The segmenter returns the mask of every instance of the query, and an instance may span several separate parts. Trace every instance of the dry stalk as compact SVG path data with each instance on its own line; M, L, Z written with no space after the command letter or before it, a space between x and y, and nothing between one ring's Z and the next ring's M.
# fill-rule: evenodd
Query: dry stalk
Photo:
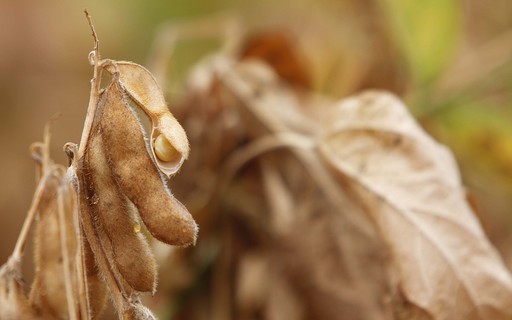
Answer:
M81 318L87 319L98 316L103 308L99 292L105 283L120 319L153 319L151 312L140 304L139 293L144 292L154 292L156 285L156 263L140 231L140 226L136 216L138 212L151 235L167 244L184 246L195 243L197 235L197 226L185 207L174 198L166 186L167 179L177 172L188 155L189 147L185 132L167 108L163 95L154 78L145 68L132 62L101 60L98 38L89 13L85 12L94 40L94 49L89 55L89 61L94 68L89 102L79 146L71 143L66 144L65 150L70 160L68 176L73 186L77 203L79 256L76 270L81 297L79 305ZM150 142L146 139L140 122L131 109L134 105L145 112L152 121L152 130ZM101 77L103 68L112 76L109 86L101 91ZM92 283L95 263L103 281ZM73 293L68 290L69 302Z
M46 186L46 183L49 177L50 173L46 173L48 174L44 174L38 183L34 196L33 200L29 209L16 243L14 250L9 259L10 263L7 264L12 264L13 269L17 269L19 268L18 264L20 263L25 247L28 236L30 230L36 215L41 198Z
M98 101L101 82L101 69L99 65L99 62L101 58L99 48L99 40L93 24L92 19L87 10L84 10L85 14L92 32L94 43L94 48L89 55L89 62L93 67L93 77L91 80L91 89L87 111L78 151L76 157L81 158L85 151L89 137L91 132L94 119L96 113L96 109Z

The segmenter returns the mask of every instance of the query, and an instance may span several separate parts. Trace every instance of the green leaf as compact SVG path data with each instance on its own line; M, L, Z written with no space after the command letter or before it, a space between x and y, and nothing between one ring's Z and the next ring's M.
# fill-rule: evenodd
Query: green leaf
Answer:
M461 22L461 14L460 2L455 0L434 0L424 1L402 0L385 0L381 2L383 9L389 20L392 32L408 60L413 75L417 85L424 85L436 77L449 61L457 43L460 32Z

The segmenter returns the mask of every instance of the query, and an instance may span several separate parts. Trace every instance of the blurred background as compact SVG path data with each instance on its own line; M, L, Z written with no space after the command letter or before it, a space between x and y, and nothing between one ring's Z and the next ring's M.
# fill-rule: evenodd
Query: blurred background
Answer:
M92 72L86 57L92 48L92 37L82 10L87 8L92 16L99 38L103 57L147 64L156 34L164 23L185 24L195 21L211 21L211 29L222 28L217 17L226 15L238 19L245 34L270 30L289 30L297 42L311 77L311 88L316 92L338 99L367 88L387 89L402 97L418 120L431 135L451 148L457 157L470 197L488 235L501 252L508 265L512 266L512 166L512 1L496 0L491 3L477 0L437 0L427 1L388 0L382 1L310 0L256 1L252 2L223 0L209 1L186 0L168 1L58 1L0 0L0 262L4 263L12 249L31 201L34 185L34 166L28 152L29 144L42 139L43 126L55 113L60 115L52 125L52 151L55 161L66 163L62 147L68 141L79 142L89 94L89 82ZM178 97L188 70L202 57L218 48L221 42L206 40L184 41L178 45L166 87L172 111L173 97Z

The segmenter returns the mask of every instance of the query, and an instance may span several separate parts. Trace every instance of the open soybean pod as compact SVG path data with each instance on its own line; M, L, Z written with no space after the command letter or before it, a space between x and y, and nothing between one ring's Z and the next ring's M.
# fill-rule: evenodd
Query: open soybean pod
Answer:
M90 173L89 178L97 198L91 205L98 218L96 225L101 240L108 259L114 272L118 271L121 276L132 289L143 292L154 292L156 287L157 275L156 261L144 237L140 232L140 227L136 215L136 210L116 184L111 172L106 154L104 150L100 131L96 130L90 140L86 154L86 164Z
M197 225L188 211L169 191L158 170L147 151L142 127L134 113L130 108L124 90L115 77L104 93L104 108L100 123L102 140L104 145L103 149L107 154L110 161L110 166L115 180L124 193L136 206L142 219L148 230L156 239L169 244L182 246L195 243L197 232Z
M163 93L156 80L150 72L145 68L133 62L121 61L111 61L107 60L104 64L104 68L111 74L117 74L119 81L126 92L135 103L148 115L151 120L152 125L151 134L151 148L153 156L161 171L168 177L177 172L188 155L189 151L189 144L184 130L169 110L165 101Z

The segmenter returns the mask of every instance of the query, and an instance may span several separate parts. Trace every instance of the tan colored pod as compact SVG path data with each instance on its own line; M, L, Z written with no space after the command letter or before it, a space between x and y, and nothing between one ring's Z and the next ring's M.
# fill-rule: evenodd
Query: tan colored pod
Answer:
M141 126L133 112L128 105L124 92L118 83L113 81L105 93L105 101L103 113L100 124L102 137L114 177L120 187L127 196L136 206L142 219L150 233L157 239L168 244L184 246L195 243L197 232L197 225L188 211L181 203L172 196L163 182L159 172L146 150L146 144Z
M59 177L51 175L47 181L40 202L38 218L35 231L34 242L35 247L34 252L35 274L29 297L30 303L34 305L45 313L56 318L66 318L68 315L68 307L65 288L64 267L64 262L61 244L61 234L59 220L57 198L57 189L60 183ZM67 250L72 258L75 254L75 244L71 235L75 232L69 218L65 232L70 235L70 240L67 244ZM71 217L72 212L67 212L68 217Z
M87 157L86 163L90 171L90 178L93 184L97 198L91 204L98 218L97 227L102 229L107 237L99 237L109 242L107 255L129 286L135 290L143 292L154 292L157 280L157 269L155 259L144 237L140 232L140 226L136 216L136 210L126 197L120 190L113 179L101 138L101 132L96 131L91 139L86 153Z
M162 91L153 75L145 68L133 62L121 61L108 61L104 66L106 70L112 74L117 74L120 84L133 101L150 117L152 123L151 136L151 149L154 159L163 173L169 177L177 172L181 166L184 160L188 158L189 150L189 144L186 134L184 130L169 110ZM153 142L160 136L164 136L170 146L169 150L174 151L175 156L171 160L162 159L155 150Z
M16 273L8 269L7 265L3 265L0 269L0 319L5 320L16 320L20 319L29 320L42 320L43 316L34 309L25 295L21 281Z
M101 277L94 258L94 254L87 241L84 237L82 245L82 250L87 286L89 308L91 319L101 319L101 316L106 306L108 292L106 284Z

